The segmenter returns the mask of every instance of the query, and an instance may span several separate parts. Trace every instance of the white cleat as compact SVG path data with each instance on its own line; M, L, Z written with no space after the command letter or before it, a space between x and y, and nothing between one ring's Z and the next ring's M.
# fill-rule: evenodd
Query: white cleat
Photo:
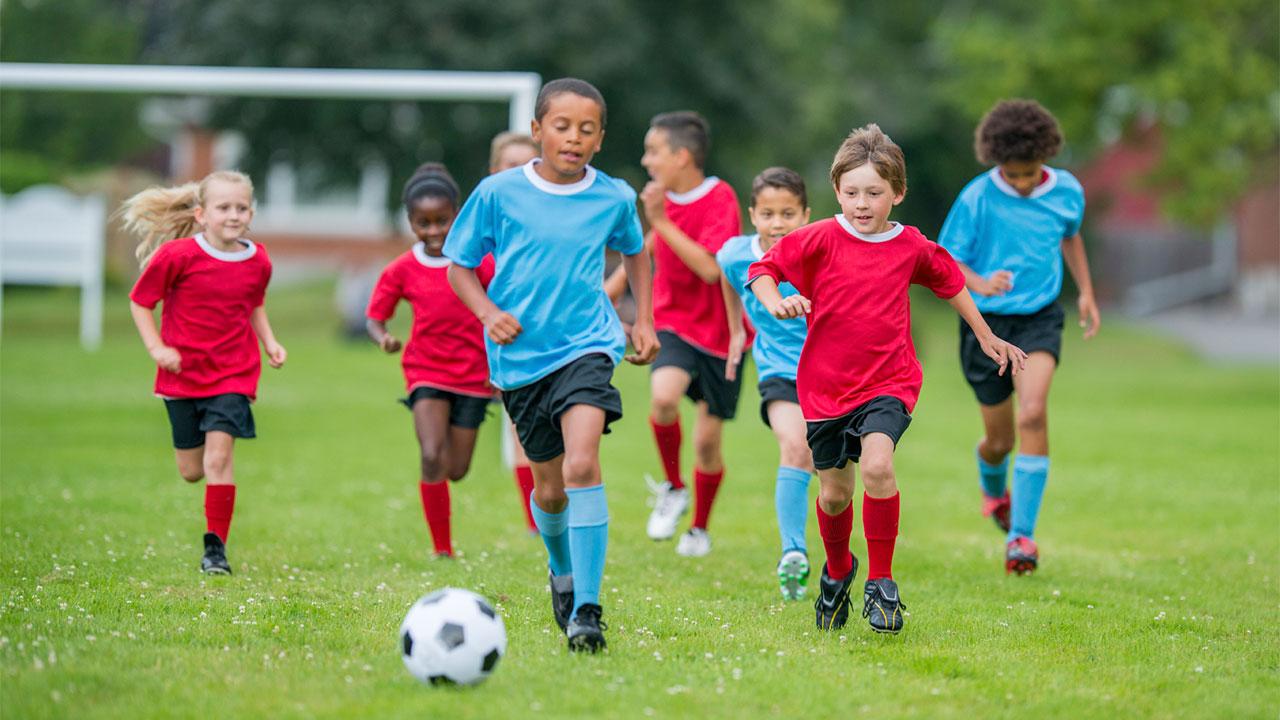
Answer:
M678 521L688 511L689 501L689 493L687 488L673 489L669 482L657 483L647 474L645 478L654 497L653 501L654 505L647 524L647 536L654 540L670 540L674 535Z
M708 555L711 550L711 542L710 537L706 530L698 528L691 528L680 537L676 549L677 554L687 557L702 557Z
M799 600L803 598L806 592L807 579L810 573L810 566L806 555L798 550L791 550L784 554L777 565L776 571L782 595L785 600Z

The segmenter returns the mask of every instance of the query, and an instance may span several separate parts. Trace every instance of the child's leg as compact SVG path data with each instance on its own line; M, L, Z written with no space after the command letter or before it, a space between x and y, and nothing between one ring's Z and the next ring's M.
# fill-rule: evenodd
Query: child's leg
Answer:
M563 473L563 454L545 462L530 462L535 485L531 498L531 512L548 553L550 573L555 577L573 575L572 557L570 551L568 529L569 515L567 511L568 497L565 491L565 481Z
M445 456L447 460L447 473L449 480L456 481L461 480L467 473L474 454L474 450L478 435L478 429L449 425L448 430L448 440L446 446Z
M692 378L686 370L675 366L664 366L653 370L651 374L651 410L650 421L666 478L673 489L680 489L684 487L680 472L680 452L682 436L679 420L679 402L689 388Z
M1007 459L1015 444L1013 402L1011 397L996 405L979 405L984 428L984 436L979 442L976 451L980 482L984 496L991 498L1000 498L1006 493L1007 479Z
M863 523L868 549L868 580L883 578L892 578L892 560L898 532L900 510L898 489L893 466L894 440L884 433L873 432L862 436L861 470L864 486Z
M185 449L175 449L176 463L181 477L188 482L193 483L204 479L204 445L195 448Z
M216 534L224 543L227 541L234 508L236 489L233 472L233 450L235 438L229 433L215 430L205 432L205 443L202 454L203 472L206 479L205 512L208 532Z
M425 517L432 539L434 552L439 555L452 555L451 534L451 507L447 477L446 446L448 437L450 404L447 400L435 398L421 398L412 407L415 429L420 447L421 471L419 488Z
M605 410L594 406L579 404L572 406L561 415L560 421L565 447L562 466L566 492L571 499L569 506L569 546L574 572L574 615L585 604L598 605L606 555L608 534L608 512L599 461L599 446L606 419Z
M508 420L505 424L509 434L513 451L513 461L515 480L525 514L527 526L531 532L537 532L538 530L532 514L530 505L534 484L533 473L531 464L518 437L514 424Z
M817 519L827 558L827 576L834 581L841 581L851 573L855 562L850 549L850 540L853 516L852 509L852 498L855 486L854 464L850 462L843 467L819 470L820 487L817 503Z
M1049 469L1047 421L1047 399L1057 362L1049 352L1033 352L1028 356L1026 367L1014 380L1018 403L1017 422L1019 437L1019 452L1014 461L1014 478L1012 496L1012 517L1008 540L1019 537L1034 538L1034 532Z
M705 530L708 526L709 518L715 499L724 476L724 467L721 449L722 445L723 419L709 413L707 401L698 401L697 406L697 414L694 430L695 452L695 511L692 527Z
M775 501L782 551L798 550L807 553L806 537L808 487L812 476L812 457L806 441L806 426L799 404L790 401L776 400L768 403L767 410L771 428L779 445L780 461L775 483Z

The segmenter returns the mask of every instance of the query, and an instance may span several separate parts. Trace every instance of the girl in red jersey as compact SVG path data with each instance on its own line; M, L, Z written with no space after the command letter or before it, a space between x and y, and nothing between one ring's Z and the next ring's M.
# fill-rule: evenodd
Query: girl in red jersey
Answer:
M154 393L164 399L169 416L179 472L188 483L205 479L205 512L207 525L201 569L207 574L231 574L225 548L236 496L232 458L234 439L256 437L250 403L255 399L261 364L257 344L260 340L272 367L281 368L287 357L286 349L275 340L263 303L272 268L264 248L244 236L253 216L253 187L249 177L237 172L218 171L197 183L145 190L126 201L122 209L126 228L142 236L137 251L143 270L130 295L132 316L145 346L158 367ZM160 330L156 327L153 311L157 303L163 303Z
M424 163L405 184L403 200L412 231L419 241L383 270L366 311L368 335L386 353L400 352L403 343L388 332L386 325L402 298L410 303L414 317L410 340L404 347L402 362L408 396L403 402L411 409L420 447L421 469L420 493L436 556L452 557L449 486L446 480L458 481L468 472L479 428L493 395L483 341L483 326L454 293L446 277L451 262L440 253L459 206L459 187L442 164ZM485 287L493 276L493 261L489 256L477 271Z

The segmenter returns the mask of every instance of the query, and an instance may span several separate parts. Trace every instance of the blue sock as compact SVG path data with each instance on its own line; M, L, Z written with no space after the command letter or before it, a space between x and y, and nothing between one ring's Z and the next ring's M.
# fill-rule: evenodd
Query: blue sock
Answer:
M588 603L598 605L606 555L609 519L604 485L582 488L566 488L569 498L569 548L575 570L573 577L574 599L573 618L581 606Z
M542 539L548 551L549 560L548 564L552 575L559 576L572 574L573 570L568 532L569 522L569 513L567 508L559 513L552 514L541 509L531 495L530 509Z
M1007 488L1008 455L998 464L992 465L984 461L980 454L975 451L982 491L987 497L999 498L1003 496Z
M1020 536L1034 540L1034 532L1049 469L1049 458L1045 456L1019 454L1014 461L1011 519L1011 526L1008 537L1009 542Z
M809 472L799 468L787 466L778 466L775 490L775 501L782 551L799 550L807 554L806 535L807 516L809 507L808 496L808 489L811 477Z

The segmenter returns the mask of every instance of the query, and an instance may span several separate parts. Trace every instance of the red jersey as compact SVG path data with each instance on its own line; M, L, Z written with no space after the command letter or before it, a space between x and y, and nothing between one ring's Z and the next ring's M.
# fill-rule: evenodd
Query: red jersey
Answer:
M708 284L695 274L669 246L661 234L655 233L653 295L655 331L671 331L698 349L720 358L728 357L729 334L723 296L718 282ZM664 202L665 211L672 222L713 256L728 239L741 234L740 209L736 195L728 183L710 176L698 187L685 193L667 193Z
M244 238L241 251L221 252L199 236L164 242L150 259L129 295L133 302L150 309L163 302L160 331L162 341L181 354L181 373L176 374L158 367L154 392L165 398L200 398L236 392L255 400L261 366L258 341L250 323L251 313L263 303L272 268L264 247Z
M370 319L385 322L391 318L399 301L403 298L409 302L413 315L411 335L402 352L402 365L408 393L422 385L464 395L487 397L492 395L484 343L484 326L455 294L447 279L449 258L428 256L418 242L413 248L392 261L382 273L373 292L366 313ZM475 271L486 289L494 274L494 259L487 255Z
M923 285L947 300L965 289L964 275L946 250L923 236L917 228L894 223L890 230L874 235L859 235L842 215L805 226L785 236L749 268L748 283L762 276L792 283L812 304L808 334L798 364L797 384L799 400L806 421L838 419L879 394L901 399L909 412L914 409L922 382L922 370L915 353L910 330L909 285Z

